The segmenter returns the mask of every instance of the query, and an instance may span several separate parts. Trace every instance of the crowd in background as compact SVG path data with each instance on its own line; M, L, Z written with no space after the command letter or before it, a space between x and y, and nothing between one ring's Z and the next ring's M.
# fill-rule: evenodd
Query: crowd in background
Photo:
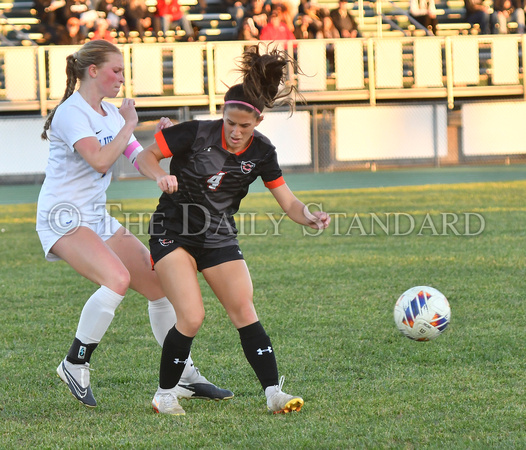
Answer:
M132 31L142 39L146 31L150 31L154 36L165 34L169 30L181 30L182 40L193 41L196 37L196 31L177 0L158 0L155 7L148 7L144 0L35 0L35 7L38 17L41 21L41 30L49 43L60 44L81 44L88 39L105 39L115 43L117 34L128 39ZM355 37L359 35L356 22L349 10L347 1L341 1L338 8L330 10L307 1L296 3L288 1L252 0L224 0L224 11L230 13L238 29L238 38L245 40L279 40L317 38ZM202 12L206 12L206 0L200 0L199 5Z
M41 30L47 42L55 44L81 44L88 39L104 39L116 43L118 35L129 41L131 32L141 40L147 31L154 36L164 35L169 30L180 30L181 40L192 41L197 38L197 32L188 18L186 10L175 0L157 0L156 6L147 6L144 0L35 0L35 8L41 23ZM238 31L237 38L241 40L282 40L324 38L345 38L360 37L359 28L352 12L353 4L340 0L336 8L330 9L309 0L223 0L224 11L230 13ZM491 9L484 0L465 0L466 21L480 33L508 33L508 23L513 22L518 33L523 33L525 24L524 0L494 0ZM409 15L428 30L428 34L436 34L438 21L435 0L410 0ZM199 0L201 12L206 12L206 0Z
M186 19L185 15L177 0L158 0L153 12L149 9L144 0L35 0L35 8L41 23L42 32L50 43L61 44L82 44L88 39L103 39L116 43L116 35L122 35L126 38L130 37L130 32L135 31L141 39L147 30L153 30L156 34L177 26L184 30L188 40L192 40L193 30L190 21Z

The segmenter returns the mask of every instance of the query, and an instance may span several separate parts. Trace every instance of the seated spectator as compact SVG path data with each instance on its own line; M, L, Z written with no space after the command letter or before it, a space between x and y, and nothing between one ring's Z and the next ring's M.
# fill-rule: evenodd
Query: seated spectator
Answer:
M525 13L520 0L494 0L493 7L494 11L492 15L493 20L494 32L496 34L508 34L508 22L517 22L517 32L520 34L524 34L525 24Z
M267 7L265 4L265 0L250 0L250 1L245 9L244 18L251 18L253 21L255 26L260 33L263 28L268 24L268 14L271 10L267 11Z
M129 0L129 2L125 9L125 14L124 16L127 22L130 31L136 31L139 33L139 37L143 39L145 31L152 27L152 19L150 13L146 4L144 0Z
M306 14L300 14L297 18L294 33L295 39L311 39L316 38L316 35L320 28L317 24L313 22L312 18Z
M42 33L44 39L46 43L54 43L58 40L59 28L61 28L61 24L57 23L56 10L60 5L64 5L66 2L61 2L49 0L35 0L34 5L38 18L40 19L40 23L38 27L38 32ZM16 35L14 29L12 34ZM63 26L61 30L65 30ZM0 18L2 15L0 11Z
M95 31L97 22L100 17L105 14L100 12L101 16L99 16L99 12L95 10L91 9L81 14L80 19L80 23L82 32L87 35L90 32Z
M346 0L339 0L338 8L330 11L330 16L335 26L339 33L341 38L353 38L359 36L357 23L354 18L349 12L347 6L348 4Z
M85 33L81 30L81 26L80 19L76 17L70 17L65 28L61 29L56 43L60 45L80 45L84 43L86 39Z
M282 19L280 14L278 10L273 10L270 15L269 22L260 32L260 39L263 40L279 41L294 40L295 38L293 33Z
M271 5L271 11L276 10L279 14L281 21L286 25L289 30L293 33L295 28L294 24L294 20L295 14L291 8L291 6L288 2L284 1L279 1Z
M239 29L238 38L240 40L244 40L248 41L259 40L259 31L255 25L253 19L249 17L247 17L242 20L241 25Z
M471 25L472 29L476 23L479 25L481 34L489 34L490 30L490 8L484 4L484 0L464 0L466 12L465 20Z
M310 3L304 4L303 9L304 12L298 15L297 18L294 33L296 39L309 39L316 38L318 34L322 28L322 21L318 15L318 8L314 6Z
M46 28L53 29L56 24L55 6L51 7L53 2L57 7L59 2L54 2L51 0L35 0L34 5L37 15L41 22Z
M129 28L127 22L125 18L125 0L99 0L96 10L100 12L104 13L106 18L109 23L109 27L116 31L120 31L124 33L127 38L129 34Z
M410 0L410 4L409 11L411 16L424 27L428 30L435 36L438 22L436 11L435 0Z
M321 28L317 34L317 38L321 38L330 39L340 38L340 34L338 30L335 26L330 15L330 11L324 8L319 11L319 16L322 22Z
M108 20L104 18L99 18L96 23L96 28L93 34L92 40L105 40L116 44L116 39L112 34L109 28L110 24Z
M330 15L330 11L324 8L319 10L319 15L322 21L322 25L317 35L317 38L326 39L336 39L340 38L340 35L334 24ZM335 55L334 44L326 44L327 69L328 73L334 74L335 70Z
M194 41L194 33L192 25L180 6L178 0L157 0L156 12L154 18L156 22L154 26L157 32L160 28L165 35L168 30L176 28L178 26L185 31L186 40L190 41ZM160 27L159 26L160 21Z
M67 4L69 4L69 11L70 17L75 17L80 18L81 14L82 14L90 9L91 4L90 0L67 0Z
M232 19L236 21L239 25L242 23L245 13L245 9L249 3L249 0L222 0L223 8L231 15Z

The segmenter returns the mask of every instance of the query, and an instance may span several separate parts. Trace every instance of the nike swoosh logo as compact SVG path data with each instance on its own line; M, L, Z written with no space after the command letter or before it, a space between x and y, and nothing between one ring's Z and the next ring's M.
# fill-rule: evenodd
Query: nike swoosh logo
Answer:
M88 392L88 388L82 388L79 384L72 376L67 370L63 364L63 368L64 374L65 374L69 384L71 385L79 397L82 398L86 397L86 396Z
M102 130L100 130L95 133L98 134L102 132Z

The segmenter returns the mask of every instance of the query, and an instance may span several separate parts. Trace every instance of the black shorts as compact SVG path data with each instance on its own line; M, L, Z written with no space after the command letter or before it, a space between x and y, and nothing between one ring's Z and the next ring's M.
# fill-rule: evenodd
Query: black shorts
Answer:
M149 242L152 266L165 256L180 247L187 251L196 261L198 271L200 271L226 262L245 259L238 245L234 245L218 248L205 248L189 246L178 242L172 238L151 238Z

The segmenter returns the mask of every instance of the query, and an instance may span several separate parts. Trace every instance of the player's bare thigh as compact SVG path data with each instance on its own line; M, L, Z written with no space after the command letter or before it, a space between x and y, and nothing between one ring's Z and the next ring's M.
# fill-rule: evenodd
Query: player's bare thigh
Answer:
M130 275L124 264L117 255L94 231L87 227L81 226L76 229L74 233L62 236L53 246L50 251L65 261L75 270L81 275L99 285L103 285L121 295L125 294L130 282Z
M257 314L253 302L253 286L248 268L244 260L233 260L203 270L202 273L208 283L224 307L232 322L237 329L252 324L258 320Z
M149 251L143 243L138 238L125 228L121 227L113 236L106 241L107 245L115 252L130 273L130 287L150 300L156 300L165 296L162 290L156 273L152 270Z
M197 275L197 269L195 259L185 250L181 246L163 257L155 264L155 270L157 273L162 289L174 307L177 317L177 329L184 335L191 337L196 335L204 319L204 309L202 297Z

